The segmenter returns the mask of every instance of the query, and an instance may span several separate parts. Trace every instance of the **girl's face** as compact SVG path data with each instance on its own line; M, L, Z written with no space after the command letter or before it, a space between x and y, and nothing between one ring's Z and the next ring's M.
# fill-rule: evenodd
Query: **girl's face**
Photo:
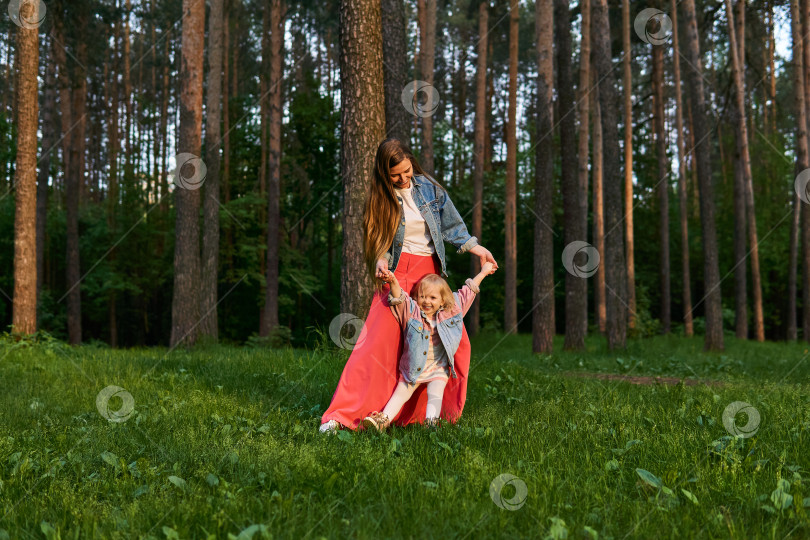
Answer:
M438 310L441 306L442 299L438 288L434 288L424 287L420 293L419 293L417 302L422 310L428 317L432 317Z
M391 181L396 189L406 189L410 187L410 182L413 176L413 169L410 160L406 158L401 162L392 168L390 170Z

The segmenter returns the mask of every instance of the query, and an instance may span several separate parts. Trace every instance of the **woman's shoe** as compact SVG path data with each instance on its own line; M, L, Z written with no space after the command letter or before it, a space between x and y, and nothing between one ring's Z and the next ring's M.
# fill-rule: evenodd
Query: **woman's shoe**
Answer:
M377 429L377 431L381 432L385 430L390 424L390 420L386 414L375 410L372 414L364 418L362 422L363 426L367 429L373 427Z
M330 420L320 425L319 430L320 433L334 434L342 427L340 423L335 420Z

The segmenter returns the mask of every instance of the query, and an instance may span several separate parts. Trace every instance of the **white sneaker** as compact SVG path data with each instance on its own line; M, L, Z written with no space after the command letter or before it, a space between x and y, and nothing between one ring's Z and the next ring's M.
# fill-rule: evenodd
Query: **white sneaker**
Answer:
M334 420L330 420L320 425L319 432L322 433L335 434L341 427L340 423Z

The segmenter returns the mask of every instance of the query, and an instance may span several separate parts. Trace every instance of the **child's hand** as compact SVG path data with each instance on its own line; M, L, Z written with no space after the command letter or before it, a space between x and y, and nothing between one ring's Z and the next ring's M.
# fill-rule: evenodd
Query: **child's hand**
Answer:
M385 269L386 270L382 270L382 277L380 277L381 280L387 283L392 283L395 279L394 273L389 270Z
M495 273L496 269L494 264L490 262L486 262L483 266L480 273L489 275Z

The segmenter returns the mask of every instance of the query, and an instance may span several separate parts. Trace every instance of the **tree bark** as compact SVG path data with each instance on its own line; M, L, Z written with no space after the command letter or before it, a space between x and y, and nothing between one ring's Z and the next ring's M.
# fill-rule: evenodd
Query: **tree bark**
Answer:
M421 8L422 16L420 20L420 68L422 80L432 87L434 82L436 18L437 0L417 0ZM423 169L430 175L434 175L433 125L431 114L421 118L422 122L422 130L420 163Z
M199 184L185 185L184 178L201 181L200 169L191 162L178 162L176 174L179 180L175 188L176 221L174 267L174 292L172 306L172 326L170 346L175 347L181 344L193 345L197 339L200 310L198 285L200 280L200 228L199 221L200 199ZM180 119L178 143L178 154L190 154L199 158L201 149L203 52L205 4L196 0L183 0L183 10L180 82Z
M588 177L589 149L589 128L591 81L590 65L591 61L591 52L590 35L591 31L590 14L590 1L580 1L581 24L579 84L577 93L579 116L580 120L578 138L578 174L579 188L582 199L581 204L582 208L581 212L583 236L587 234L587 223L588 191L589 181ZM588 307L587 284L583 302L585 314L582 322L584 326L583 333L587 336L588 328L588 320L587 313Z
M537 81L537 119L536 123L534 209L536 219L534 223L532 321L532 353L552 354L553 349L553 339L555 332L555 308L553 254L553 210L552 206L554 185L553 176L553 104L552 100L553 84L553 0L537 0L535 8L535 28L538 76Z
M473 190L472 235L477 237L482 243L483 190L485 146L485 124L487 112L486 103L488 32L488 0L479 2L479 26L477 48L478 53L476 79L476 98L474 128L474 149ZM480 318L480 302L477 294L469 312L467 329L470 336L474 336L479 332ZM480 257L470 257L470 275L477 275L480 271Z
M628 328L635 328L636 308L635 275L634 257L633 184L633 154L632 93L632 76L630 35L631 31L630 20L630 0L622 0L622 11L623 63L624 117L625 130L624 135L624 158L625 162L624 175L624 204L625 214L624 219L626 239L627 288Z
M554 20L557 60L557 90L560 119L561 184L563 200L564 220L564 240L566 245L576 241L587 241L585 217L587 196L582 191L578 173L574 94L571 55L570 17L568 0L554 0ZM567 272L565 276L565 333L564 350L583 350L585 346L585 336L587 328L587 314L585 300L587 296L587 279Z
M665 127L665 111L663 73L664 53L662 45L652 45L653 64L652 69L653 103L653 130L657 155L658 175L659 228L660 252L659 269L661 304L661 310L660 315L663 334L669 334L671 327L671 290L670 267L669 232L669 179L670 165L667 155L667 145ZM677 52L675 58L676 63L678 59Z
M506 158L505 201L505 266L504 331L508 334L517 334L517 246L516 235L517 164L516 114L517 92L518 41L519 7L517 0L510 0L509 65L509 87L508 118L506 138L507 154Z
M718 254L714 212L715 208L712 182L709 131L706 121L707 117L703 87L703 81L694 0L683 0L687 41L686 45L689 67L686 71L692 106L692 124L696 143L693 149L700 191L700 214L703 237L705 304L705 321L706 331L704 345L705 350L722 350L724 346Z
M622 215L622 195L621 191L622 175L619 161L617 94L611 69L610 29L607 0L594 0L592 18L592 34L595 57L595 66L596 76L599 81L599 94L603 139L603 176L605 235L605 251L602 263L606 265L606 303L608 348L612 350L626 347L626 340L628 316L627 311L627 270L624 252L624 240L621 227Z
M593 125L593 214L593 244L602 258L605 254L604 223L603 178L603 143L598 84L593 70L591 70L592 90L590 97L593 113L592 119ZM602 334L606 334L606 295L605 264L601 263L597 268L596 277L594 288L595 317L599 330Z
M14 333L20 335L34 334L37 329L37 244L36 240L37 202L37 157L38 87L39 40L37 28L18 27L16 31L18 72L15 96L15 107L17 111L17 144L15 176L14 259L14 283L12 324ZM23 3L20 15L27 19L38 20L38 3Z
M807 105L805 98L804 41L802 37L802 25L800 15L799 0L791 0L791 23L793 52L794 102L796 118L796 149L797 153L796 174L808 168ZM790 235L790 256L788 284L788 313L787 336L788 341L795 341L797 337L796 295L797 283L798 234L802 205L798 194L794 189L793 196L793 216Z
M37 265L36 279L37 302L39 302L42 286L44 282L46 231L51 157L51 152L56 145L58 136L56 124L56 63L52 61L47 63L46 68L44 95L42 114L42 156L40 160L37 182L36 227L36 243ZM51 39L49 51L59 46Z
M409 117L408 112L402 105L401 94L407 83L407 57L406 18L404 0L381 0L381 7L383 46L383 57L387 59L383 64L384 76L386 124L386 136L396 138L409 145Z
M268 336L273 329L279 325L278 306L280 237L281 225L280 205L281 129L282 115L284 20L286 7L283 0L270 0L270 67L268 103L269 104L268 119L269 128L268 133L268 223L266 265L266 281L264 314L261 335Z
M683 106L681 88L680 63L680 53L675 53L673 63L673 70L676 106L675 108L678 155L679 163L678 169L679 219L680 225L683 292L684 326L685 334L688 338L694 335L693 325L691 293L690 260L688 232L686 173L686 157L684 145L684 137ZM673 51L680 51L679 44L677 9L677 0L671 0Z
M743 174L744 192L751 265L754 318L754 336L757 341L763 342L765 338L764 333L764 319L762 301L762 292L758 245L752 176L747 133L747 123L744 99L745 91L743 76L744 57L740 56L743 51L742 41L738 43L737 38L743 36L744 26L734 24L734 13L732 9L730 0L725 0L729 27L732 68L735 90L735 100L738 123L736 133L737 147L740 158L740 168Z
M201 307L202 321L200 325L200 335L216 342L218 338L218 314L217 310L219 249L220 234L219 223L220 150L221 140L220 132L223 46L223 0L210 0L208 58L209 70L207 81L205 141L207 174L204 185L204 222L202 261Z
M84 183L85 167L85 115L87 92L87 79L84 67L87 63L87 46L84 40L78 39L75 46L77 60L73 65L72 73L71 112L75 125L71 125L69 171L66 177L66 274L68 290L67 295L67 318L69 343L76 345L82 342L81 309L81 291L80 284L81 278L78 215L80 194ZM80 36L87 27L87 13L82 12L77 15Z
M802 316L804 340L810 343L810 213L804 207L801 217L801 230L803 282ZM802 42L809 45L803 47L804 73L804 99L806 111L806 122L805 126L808 148L810 153L810 0L800 0L802 31ZM807 160L810 161L810 154Z
M367 313L371 302L372 283L363 263L363 214L368 186L373 179L369 163L385 133L385 115L382 58L381 9L380 2L372 0L340 0L340 61L341 95L344 100L341 117L341 175L343 179L344 204L343 219L343 263L341 273L341 312L361 315Z

